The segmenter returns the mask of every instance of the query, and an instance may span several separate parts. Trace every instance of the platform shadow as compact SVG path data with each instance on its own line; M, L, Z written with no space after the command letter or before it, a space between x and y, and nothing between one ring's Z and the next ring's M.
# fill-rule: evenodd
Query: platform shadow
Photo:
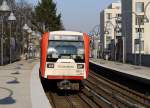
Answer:
M15 72L10 74L17 75L21 73L18 71Z
M16 99L15 101L12 97L5 97L4 99L0 99L0 104L12 104L16 103Z
M11 104L17 103L16 102L16 100L12 98L13 92L13 91L7 88L1 87L0 88L0 89L7 90L5 91L9 92L7 96L1 99L0 100L0 105L4 104L2 105Z
M21 83L17 80L14 80L6 82L8 84L16 84Z

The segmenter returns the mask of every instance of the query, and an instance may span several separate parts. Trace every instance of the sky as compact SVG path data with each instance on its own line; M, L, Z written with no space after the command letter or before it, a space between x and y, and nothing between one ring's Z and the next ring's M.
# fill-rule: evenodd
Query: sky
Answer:
M100 24L100 12L104 9L110 4L117 0L54 0L55 3L56 1L57 7L57 12L62 14L62 21L66 30L71 30L83 32L90 32L93 28L96 25ZM25 0L27 1L31 2L29 3L37 4L38 0Z

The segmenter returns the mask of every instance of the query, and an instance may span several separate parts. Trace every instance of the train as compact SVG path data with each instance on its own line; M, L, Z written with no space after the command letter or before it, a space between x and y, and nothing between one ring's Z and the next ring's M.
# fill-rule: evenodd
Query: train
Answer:
M53 31L51 32L47 32L43 34L41 40L40 45L41 49L40 60L40 77L49 81L54 82L58 89L61 90L80 90L82 87L82 81L88 78L89 72L89 57L90 41L89 37L87 33L83 33L74 31Z

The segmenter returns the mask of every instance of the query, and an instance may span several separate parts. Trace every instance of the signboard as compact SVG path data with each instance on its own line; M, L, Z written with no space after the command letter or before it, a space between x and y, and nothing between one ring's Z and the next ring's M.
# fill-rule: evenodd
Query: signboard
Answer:
M77 41L83 41L83 37L82 36L72 35L67 36L69 35L52 35L54 36L50 36L50 40L64 40Z

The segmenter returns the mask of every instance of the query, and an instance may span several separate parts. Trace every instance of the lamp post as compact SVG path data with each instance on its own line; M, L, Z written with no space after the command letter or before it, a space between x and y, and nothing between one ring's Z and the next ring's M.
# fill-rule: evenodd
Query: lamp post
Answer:
M138 19L139 31L139 64L141 67L141 37L142 39L141 32L141 27L142 21L141 23L142 18L141 18L138 16L137 15Z
M138 20L138 24L139 28L138 26L139 30L139 66L141 66L142 60L141 56L142 46L141 47L142 43L141 42L142 38L141 40L142 36L141 37L142 33L141 35L142 29L141 31L142 19L144 24L145 23L149 22L149 21L145 15L144 14L144 18L143 18L138 15L137 14Z
M119 48L116 48L120 46L118 45L117 47L116 42L116 40L117 32L121 32L120 29L121 31L121 26L118 25L122 23L120 22L122 18L121 15L121 14L115 17L112 17L109 19L111 23L111 19L115 19L115 26L114 35L114 39L115 47L114 45L115 51L115 61L116 59L117 51L115 50ZM118 59L120 60L121 56L121 53L120 55L121 52L118 52L119 53L118 57L119 55ZM123 64L125 60L124 59L124 54L122 58L123 59L122 62L123 60ZM125 37L122 37L122 41L124 38ZM122 52L122 53L124 52L124 48ZM121 36L121 35L120 34L120 36ZM119 43L119 42L118 41L118 43ZM123 44L124 44L124 43L123 42ZM120 49L120 51L121 51L121 50Z
M113 49L114 53L113 56L114 54L114 61L116 61L116 32L120 30L119 26L118 25L114 26L114 23L113 25L111 21L106 21L106 26L105 30L106 29L108 25L107 24L111 24L112 28L113 26L114 34L114 42L113 46L114 50Z
M25 23L23 27L23 30L27 31L29 28L27 24ZM27 51L26 49L27 53L26 51L25 54L28 53L28 35L27 37ZM23 49L23 54L24 52L24 48ZM24 39L23 37L23 41L24 43ZM27 60L27 56L26 54L26 58ZM22 45L24 46L24 44Z
M3 26L4 18L4 16L2 15L1 17L2 21L2 28L1 32L2 30L1 39L1 64L2 66L4 61L3 58L3 52L4 54L3 49L3 32L4 32L3 28L4 24ZM7 4L6 0L3 0L2 5L0 7L0 12L3 14L8 13L6 12L10 12L10 9L8 5Z
M145 22L149 22L149 20L146 14L147 9L150 4L150 0L145 6L144 11L144 19L146 19Z
M122 35L123 47L123 53L122 51L123 55L122 57L123 61L122 59L123 63L126 63L126 24L125 26L126 22L125 24L123 20L122 23L123 25L124 23L124 32L125 30L124 36L122 33L123 37Z
M26 16L27 18L27 12L23 13L22 12L21 10L17 10L16 13L17 16L16 16L18 19L17 23L18 21L17 28L18 34L20 34L21 38L20 36L21 44L21 49L20 53L23 58L24 56L24 46L25 40L24 42L25 31L28 30L28 25L26 23L28 22Z
M125 33L123 37L123 63L125 63L126 60L126 25L125 24L126 24L126 21L122 21L122 23L124 25L124 31L125 31ZM139 19L139 16L136 14L136 12L133 12L133 11L124 11L122 14L131 13L131 14L134 14ZM135 53L134 61L136 65L136 50L135 50L135 47L134 47L134 53ZM139 55L140 55L140 51L139 51ZM139 25L139 28L141 25ZM139 34L140 34L140 33ZM140 39L139 39L140 40ZM134 46L135 46L135 45ZM139 45L140 46L140 45ZM140 56L139 57L140 57Z
M32 56L34 59L35 55L35 50L36 52L35 45L35 40L34 42L35 38L35 34L36 35L35 31L32 31Z
M114 34L114 38L113 51L114 61L116 61L116 28L112 23L111 21L106 21L106 24L111 24L112 28L113 26ZM106 26L106 28L107 28L107 27Z
M29 49L29 43L31 42L30 38L31 40L30 34L31 36L32 31L30 27L27 31L28 35L27 40L27 51L30 59L30 53L31 53Z
M115 29L117 29L115 30L115 48L117 48L118 49L118 55L119 57L118 57L118 60L121 60L122 57L122 62L124 63L125 62L125 55L124 55L124 51L125 50L124 47L122 48L122 52L121 51L120 47L121 45L119 44L119 39L118 39L118 46L116 45L116 37L118 36L117 33L121 33L121 31L120 31L122 27L121 26L119 26L119 23L121 25L121 19L122 19L121 14L118 14L118 16L115 17L112 17L110 19L115 19L115 24L116 24ZM124 45L124 37L120 35L118 35L121 36L120 38L121 38L122 41L122 45ZM117 55L117 52L114 53ZM116 49L115 50L116 51ZM120 45L120 46L119 45ZM122 53L122 54L121 54Z
M100 53L99 55L100 51L100 50L98 46L99 46L99 41L98 41L100 38L100 25L98 24L99 25L95 25L92 30L91 33L92 31L92 44L93 48L91 49L94 51L92 51L95 58L99 58Z
M138 17L139 31L139 65L141 66L142 61L141 56L141 48L142 50L141 41L141 31L142 33L141 28L142 21L143 19L143 23L148 23L149 21L148 17L147 19L146 11L148 6L149 6L150 2L149 2L145 5L144 12L144 17L140 17L140 16L136 14Z
M110 56L110 50L109 50L109 47L107 46L107 42L106 42L106 48L105 48L105 45L103 44L103 51L102 51L102 55L105 60L108 60ZM109 32L107 28L107 23L106 23L106 26L104 27L104 34L107 37L109 33ZM106 38L104 37L104 38ZM105 40L105 39L104 39ZM104 43L105 43L105 42Z
M16 17L14 16L13 12L11 12L9 18L8 16L8 21L10 21L10 43L9 41L10 47L9 46L10 55L10 64L11 62L11 25L13 21L16 21Z
M142 23L148 23L149 22L149 19L147 18L147 16L146 16L146 10L149 4L150 4L150 2L147 3L144 10L144 17L141 17L142 16L137 14L136 12L133 12L133 11L126 11L124 13L131 13L131 14L134 14L136 17L138 21L138 32L139 32L139 39L138 39L138 43L139 43L139 63L138 64L139 66L141 66L142 59L141 59L141 50L142 50L142 47L141 47L141 41L142 39L141 38L143 37L141 36L142 34L141 34L141 25L142 25ZM135 61L136 61L136 51L135 51L135 47L134 47L134 53L135 53ZM134 46L135 46L135 43ZM124 41L125 41L125 40ZM125 43L125 42L124 42ZM125 47L125 46L124 46Z

